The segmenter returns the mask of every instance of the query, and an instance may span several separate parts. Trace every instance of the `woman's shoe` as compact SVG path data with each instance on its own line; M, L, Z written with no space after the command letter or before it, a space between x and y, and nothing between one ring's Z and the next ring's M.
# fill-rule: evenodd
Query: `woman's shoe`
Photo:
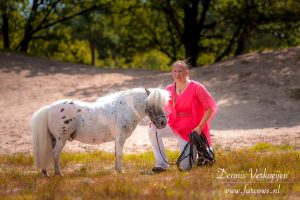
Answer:
M152 172L157 173L161 173L166 171L167 170L161 167L153 167L152 170Z

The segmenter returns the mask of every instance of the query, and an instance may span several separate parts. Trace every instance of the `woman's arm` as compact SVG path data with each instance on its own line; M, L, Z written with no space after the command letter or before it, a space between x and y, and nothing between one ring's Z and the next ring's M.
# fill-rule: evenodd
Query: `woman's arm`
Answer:
M199 84L196 90L196 93L198 97L199 102L202 104L203 108L205 108L206 109L200 122L196 128L192 131L196 131L199 134L201 134L202 130L209 120L211 119L218 109L218 105L216 103L214 99L206 89L203 85Z
M210 118L214 112L214 109L211 107L209 107L205 112L202 119L199 124L193 131L195 131L199 134L201 134L202 130L207 122Z

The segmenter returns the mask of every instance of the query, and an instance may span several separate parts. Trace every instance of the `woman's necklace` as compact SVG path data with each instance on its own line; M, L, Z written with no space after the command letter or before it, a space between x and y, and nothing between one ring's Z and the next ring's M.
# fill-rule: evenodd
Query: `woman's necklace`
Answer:
M187 86L189 82L188 80L184 85L184 86L179 88L178 86L177 88L177 92L180 96L184 90Z

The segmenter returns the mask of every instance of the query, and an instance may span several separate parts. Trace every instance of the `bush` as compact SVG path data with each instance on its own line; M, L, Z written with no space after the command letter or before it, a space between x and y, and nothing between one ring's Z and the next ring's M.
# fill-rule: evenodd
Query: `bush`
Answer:
M132 68L138 68L156 70L161 70L166 71L170 70L170 60L167 56L160 52L156 50L151 50L151 51L144 53L139 53L137 54L133 57Z

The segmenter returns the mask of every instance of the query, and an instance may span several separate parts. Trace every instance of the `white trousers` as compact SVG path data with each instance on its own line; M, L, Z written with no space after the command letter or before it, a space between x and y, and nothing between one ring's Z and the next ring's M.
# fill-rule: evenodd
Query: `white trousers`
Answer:
M164 160L168 161L162 138L165 137L170 137L175 138L178 140L180 151L180 155L184 149L184 148L187 143L187 141L186 141L179 136L171 129L169 125L162 129L157 129L153 124L148 130L148 134L152 147L153 152L155 157L155 167L161 167L165 169L167 169L169 166ZM189 170L193 166L191 166L189 161L189 157L188 157L181 161L180 165L181 169L185 170ZM197 154L195 150L194 153L194 159L196 159ZM187 151L185 155L186 155L190 152L188 151ZM156 136L156 131L157 133L157 139ZM159 147L158 145L159 142Z

